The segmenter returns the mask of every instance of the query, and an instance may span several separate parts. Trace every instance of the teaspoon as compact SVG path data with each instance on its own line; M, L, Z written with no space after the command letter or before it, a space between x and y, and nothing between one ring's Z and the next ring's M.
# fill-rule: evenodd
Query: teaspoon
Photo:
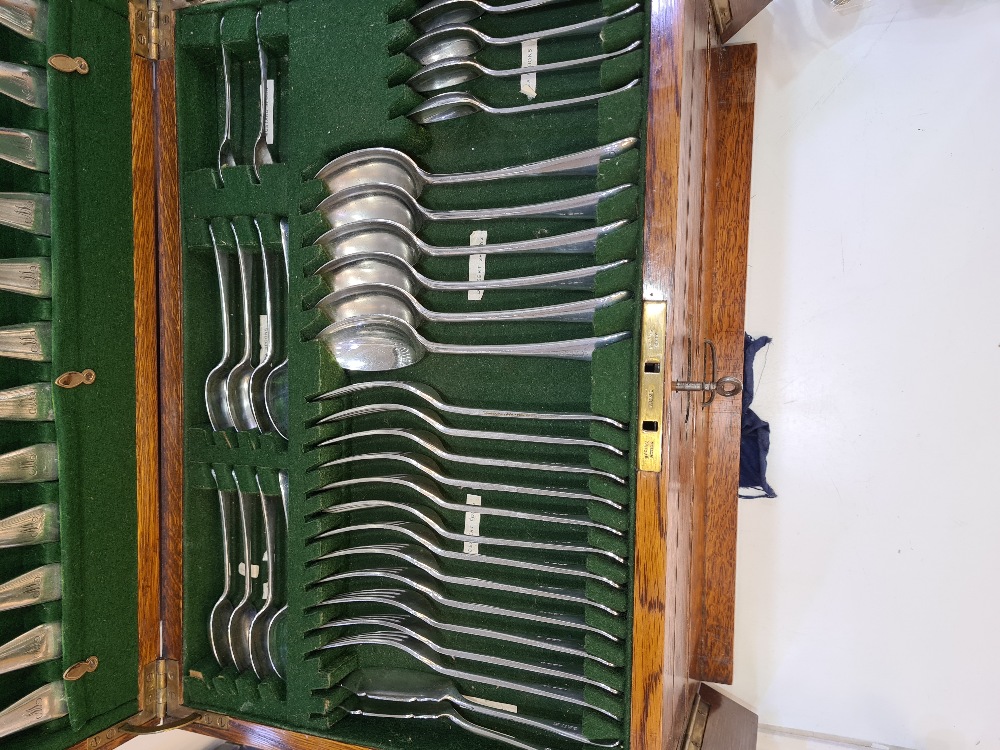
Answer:
M434 29L427 32L408 46L405 52L424 66L441 60L455 58L470 58L486 46L504 46L519 45L523 42L527 41L576 36L599 30L609 23L621 19L637 10L640 5L634 4L628 8L611 16L598 18L560 27L547 29L510 37L491 37L470 26L461 24L452 24Z
M443 25L465 23L476 19L485 14L504 14L539 8L567 2L569 0L523 0L505 5L496 6L475 0L431 0L416 11L409 17L409 22L424 32Z
M548 176L596 176L601 161L621 154L635 146L638 139L629 137L596 148L532 163L486 171L438 174L426 172L408 155L395 149L376 147L356 150L333 159L317 173L316 179L323 180L331 194L359 185L393 184L417 198L427 186L458 185L525 177Z
M262 323L259 363L251 370L248 381L248 391L251 410L260 432L274 432L275 428L270 419L266 402L267 398L266 383L269 375L277 365L277 342L276 317L280 303L277 297L277 289L278 277L270 251L266 247L259 222L255 218L254 223L258 235L262 262L265 312Z
M284 358L268 375L264 383L265 399L265 407L268 418L278 434L284 439L288 440L288 382L287 378L288 360L286 351ZM279 221L285 277L284 296L288 300L290 279L289 230L287 218ZM284 349L284 331L275 331L272 341L277 348ZM287 497L285 506L287 518Z
M433 311L425 307L406 289L383 283L355 285L332 292L315 304L334 323L356 316L376 313L396 316L415 326L419 326L425 323L478 323L535 321L592 322L596 311L628 299L631 295L625 290L593 299L529 308L449 313Z
M520 356L591 361L594 349L629 339L631 334L626 332L596 337L538 343L486 345L480 344L446 344L431 341L422 336L409 323L390 316L372 315L332 324L321 331L315 338L325 344L342 369L350 371L378 372L403 368L417 363L428 353L437 354L483 356Z
M631 52L641 47L643 42L638 41L618 51L581 58L532 66L506 69L495 69L489 68L471 59L461 58L442 60L423 67L406 82L417 93L428 93L462 84L480 77L499 78L517 78L523 75L556 72L595 65Z
M235 226L232 226L237 252L241 290L242 312L243 346L242 356L233 367L226 378L226 390L228 395L230 412L237 430L246 431L258 430L258 426L253 407L251 394L250 379L254 369L253 360L256 324L258 320L254 314L254 258L250 250L241 245Z
M593 193L535 204L484 209L434 210L425 208L409 193L395 185L371 184L348 188L326 197L318 206L331 227L335 229L344 225L372 219L388 219L415 231L428 223L438 221L485 221L524 218L595 219L599 202L633 186L623 185Z

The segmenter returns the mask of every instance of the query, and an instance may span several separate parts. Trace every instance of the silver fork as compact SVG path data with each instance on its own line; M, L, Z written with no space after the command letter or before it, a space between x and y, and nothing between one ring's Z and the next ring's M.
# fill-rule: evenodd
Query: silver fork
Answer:
M260 76L259 85L259 97L260 111L258 135L253 150L253 168L257 181L260 182L260 165L273 164L273 158L266 140L266 118L268 59L260 37L260 31L261 11L257 11L255 22L255 30L258 53L259 71Z

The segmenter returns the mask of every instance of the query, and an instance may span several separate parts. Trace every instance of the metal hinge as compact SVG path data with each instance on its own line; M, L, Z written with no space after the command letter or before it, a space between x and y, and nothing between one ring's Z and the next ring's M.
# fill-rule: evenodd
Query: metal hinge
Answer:
M188 726L197 723L223 729L228 728L229 718L223 715L206 712L194 712L181 706L181 680L179 663L175 660L159 659L144 666L140 674L140 713L125 721L89 738L86 745L87 750L96 750L123 736L159 733Z
M703 743L710 709L708 704L701 699L700 696L696 696L695 704L690 717L684 741L682 745L683 750L701 750Z
M667 319L667 303L662 301L644 301L643 306L642 337L642 347L640 364L639 405L638 467L640 471L659 472L662 466L662 453L665 379L668 368L668 353L666 337Z
M173 40L174 12L169 2L160 2L160 0L131 0L129 4L130 12L130 26L132 34L132 51L135 55L152 60L161 60L170 59L173 54Z

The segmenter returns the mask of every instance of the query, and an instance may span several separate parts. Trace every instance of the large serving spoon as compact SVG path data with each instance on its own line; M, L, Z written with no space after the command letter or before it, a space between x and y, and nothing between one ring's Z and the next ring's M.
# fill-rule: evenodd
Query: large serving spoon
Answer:
M430 0L410 16L409 22L421 30L425 31L445 25L463 23L474 20L485 14L506 14L564 3L572 0L524 0L504 5L492 5L476 0Z
M288 363L287 350L282 360L267 376L264 387L265 395L265 406L269 421L282 438L288 440L288 381L287 377ZM290 268L289 243L289 228L287 219L283 219L279 222L285 275L284 299L289 300ZM284 338L285 332L283 329L274 333L273 342L277 348L284 350ZM286 517L287 515L287 498L286 500ZM280 278L280 272L276 275Z
M40 131L9 128L0 128L0 159L34 171L49 172L49 153L48 134Z
M535 275L471 281L442 281L430 278L417 271L407 260L385 252L360 253L328 261L315 271L315 275L322 276L333 290L337 291L364 284L386 284L415 293L419 291L463 292L473 290L570 289L575 290L592 290L597 274L624 266L628 261L622 260L604 264Z
M47 75L45 69L33 66L29 66L0 61L0 93L28 106L39 109L47 109Z
M317 401L338 399L373 390L392 389L414 396L433 408L436 412L465 416L495 419L512 419L546 421L562 421L601 422L622 430L626 428L625 424L610 418L590 413L558 412L539 412L480 408L460 406L446 402L436 390L425 384L403 381L389 381L371 380L346 385L315 397L311 400ZM509 439L520 441L530 441L534 438L540 438L538 442L545 442L544 436L512 434ZM618 455L623 455L623 451L603 443L595 443L591 446L604 448ZM397 405L385 405L394 408L413 408ZM321 421L336 418L341 411Z
M315 304L334 323L359 315L376 314L394 315L417 327L425 323L477 323L543 321L574 322L592 322L596 311L628 299L631 294L625 290L593 299L528 308L449 313L430 310L421 304L408 290L386 283L355 285L332 292Z
M4 291L39 298L47 298L51 297L52 286L51 281L51 262L49 257L7 258L0 259L0 291Z
M386 476L358 477L331 482L310 493L312 495L323 493L335 493L339 490L349 490L356 488L376 487L380 490L386 486L393 491L410 490L443 510L464 514L469 512L470 506L463 503L454 503L445 498L441 492L432 481L422 476L399 474ZM537 513L487 505L475 506L475 512L480 515L513 518L523 521L564 525L597 530L619 537L623 537L623 532L591 519L585 515L576 515L551 511L543 513Z
M46 39L47 27L47 10L48 4L43 0L0 0L0 24L31 40L44 43Z
M425 66L416 72L407 82L411 89L419 93L428 93L455 86L474 80L482 76L490 78L516 78L528 74L543 74L581 68L596 65L638 49L643 45L640 40L626 47L614 52L557 62L506 69L495 69L487 67L473 60L460 58L444 60Z
M250 250L241 244L234 225L232 229L237 251L241 292L242 310L243 354L230 371L226 379L226 390L228 395L230 412L237 430L246 431L258 430L258 425L252 403L250 379L254 370L253 359L257 339L255 335L257 319L255 315L254 293L255 287L254 281L255 269L254 257Z
M597 174L601 161L618 155L634 147L638 139L629 137L595 148L532 163L479 172L436 174L425 171L408 155L395 149L378 147L361 149L350 152L332 160L317 173L316 179L323 180L331 194L360 185L393 184L417 198L427 186L460 185L516 178L546 176L593 176Z
M635 4L618 13L565 26L547 29L509 37L491 37L470 26L462 24L451 24L428 31L408 46L405 52L424 66L441 60L455 58L470 58L486 46L512 46L527 41L577 36L600 30L607 24L625 17L636 11L640 6Z
M431 341L420 335L412 326L397 318L383 315L372 315L332 324L321 331L315 338L325 344L342 369L350 371L377 372L403 368L417 363L428 353L439 354L481 356L521 356L591 361L594 349L631 338L629 332L571 340L523 344L445 344Z
M213 431L219 431L234 427L235 423L230 407L227 385L227 378L235 363L235 355L231 322L232 285L229 255L220 248L210 222L208 228L214 252L220 301L222 328L222 355L220 361L208 374L205 384L205 396L208 418Z
M318 207L332 228L373 219L387 219L415 231L428 223L439 221L462 221L473 222L525 218L539 219L544 218L588 220L594 219L600 202L627 189L632 185L622 185L589 194L535 204L484 209L438 210L425 208L408 192L395 185L371 184L348 188L326 197Z
M232 617L234 606L231 600L231 584L233 576L231 535L234 529L234 508L236 499L234 491L219 489L216 472L213 468L211 472L216 485L220 511L222 549L223 559L223 590L211 610L209 620L209 635L213 656L221 668L235 667L229 640L229 624Z
M434 95L418 105L408 113L408 117L421 124L430 124L455 119L480 112L493 115L511 115L528 114L590 103L628 90L635 87L640 83L638 78L619 88L583 96L508 107L499 107L488 105L473 95L461 92L447 92Z

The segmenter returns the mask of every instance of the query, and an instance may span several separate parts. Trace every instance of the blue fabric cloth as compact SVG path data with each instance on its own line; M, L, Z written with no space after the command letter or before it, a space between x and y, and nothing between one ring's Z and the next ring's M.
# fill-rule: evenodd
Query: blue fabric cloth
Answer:
M767 459L770 443L770 426L751 409L754 392L753 370L755 357L760 350L771 342L771 337L763 336L756 339L745 333L745 359L744 363L740 471L740 489L748 491L739 493L740 498L773 498L777 495L766 479Z

